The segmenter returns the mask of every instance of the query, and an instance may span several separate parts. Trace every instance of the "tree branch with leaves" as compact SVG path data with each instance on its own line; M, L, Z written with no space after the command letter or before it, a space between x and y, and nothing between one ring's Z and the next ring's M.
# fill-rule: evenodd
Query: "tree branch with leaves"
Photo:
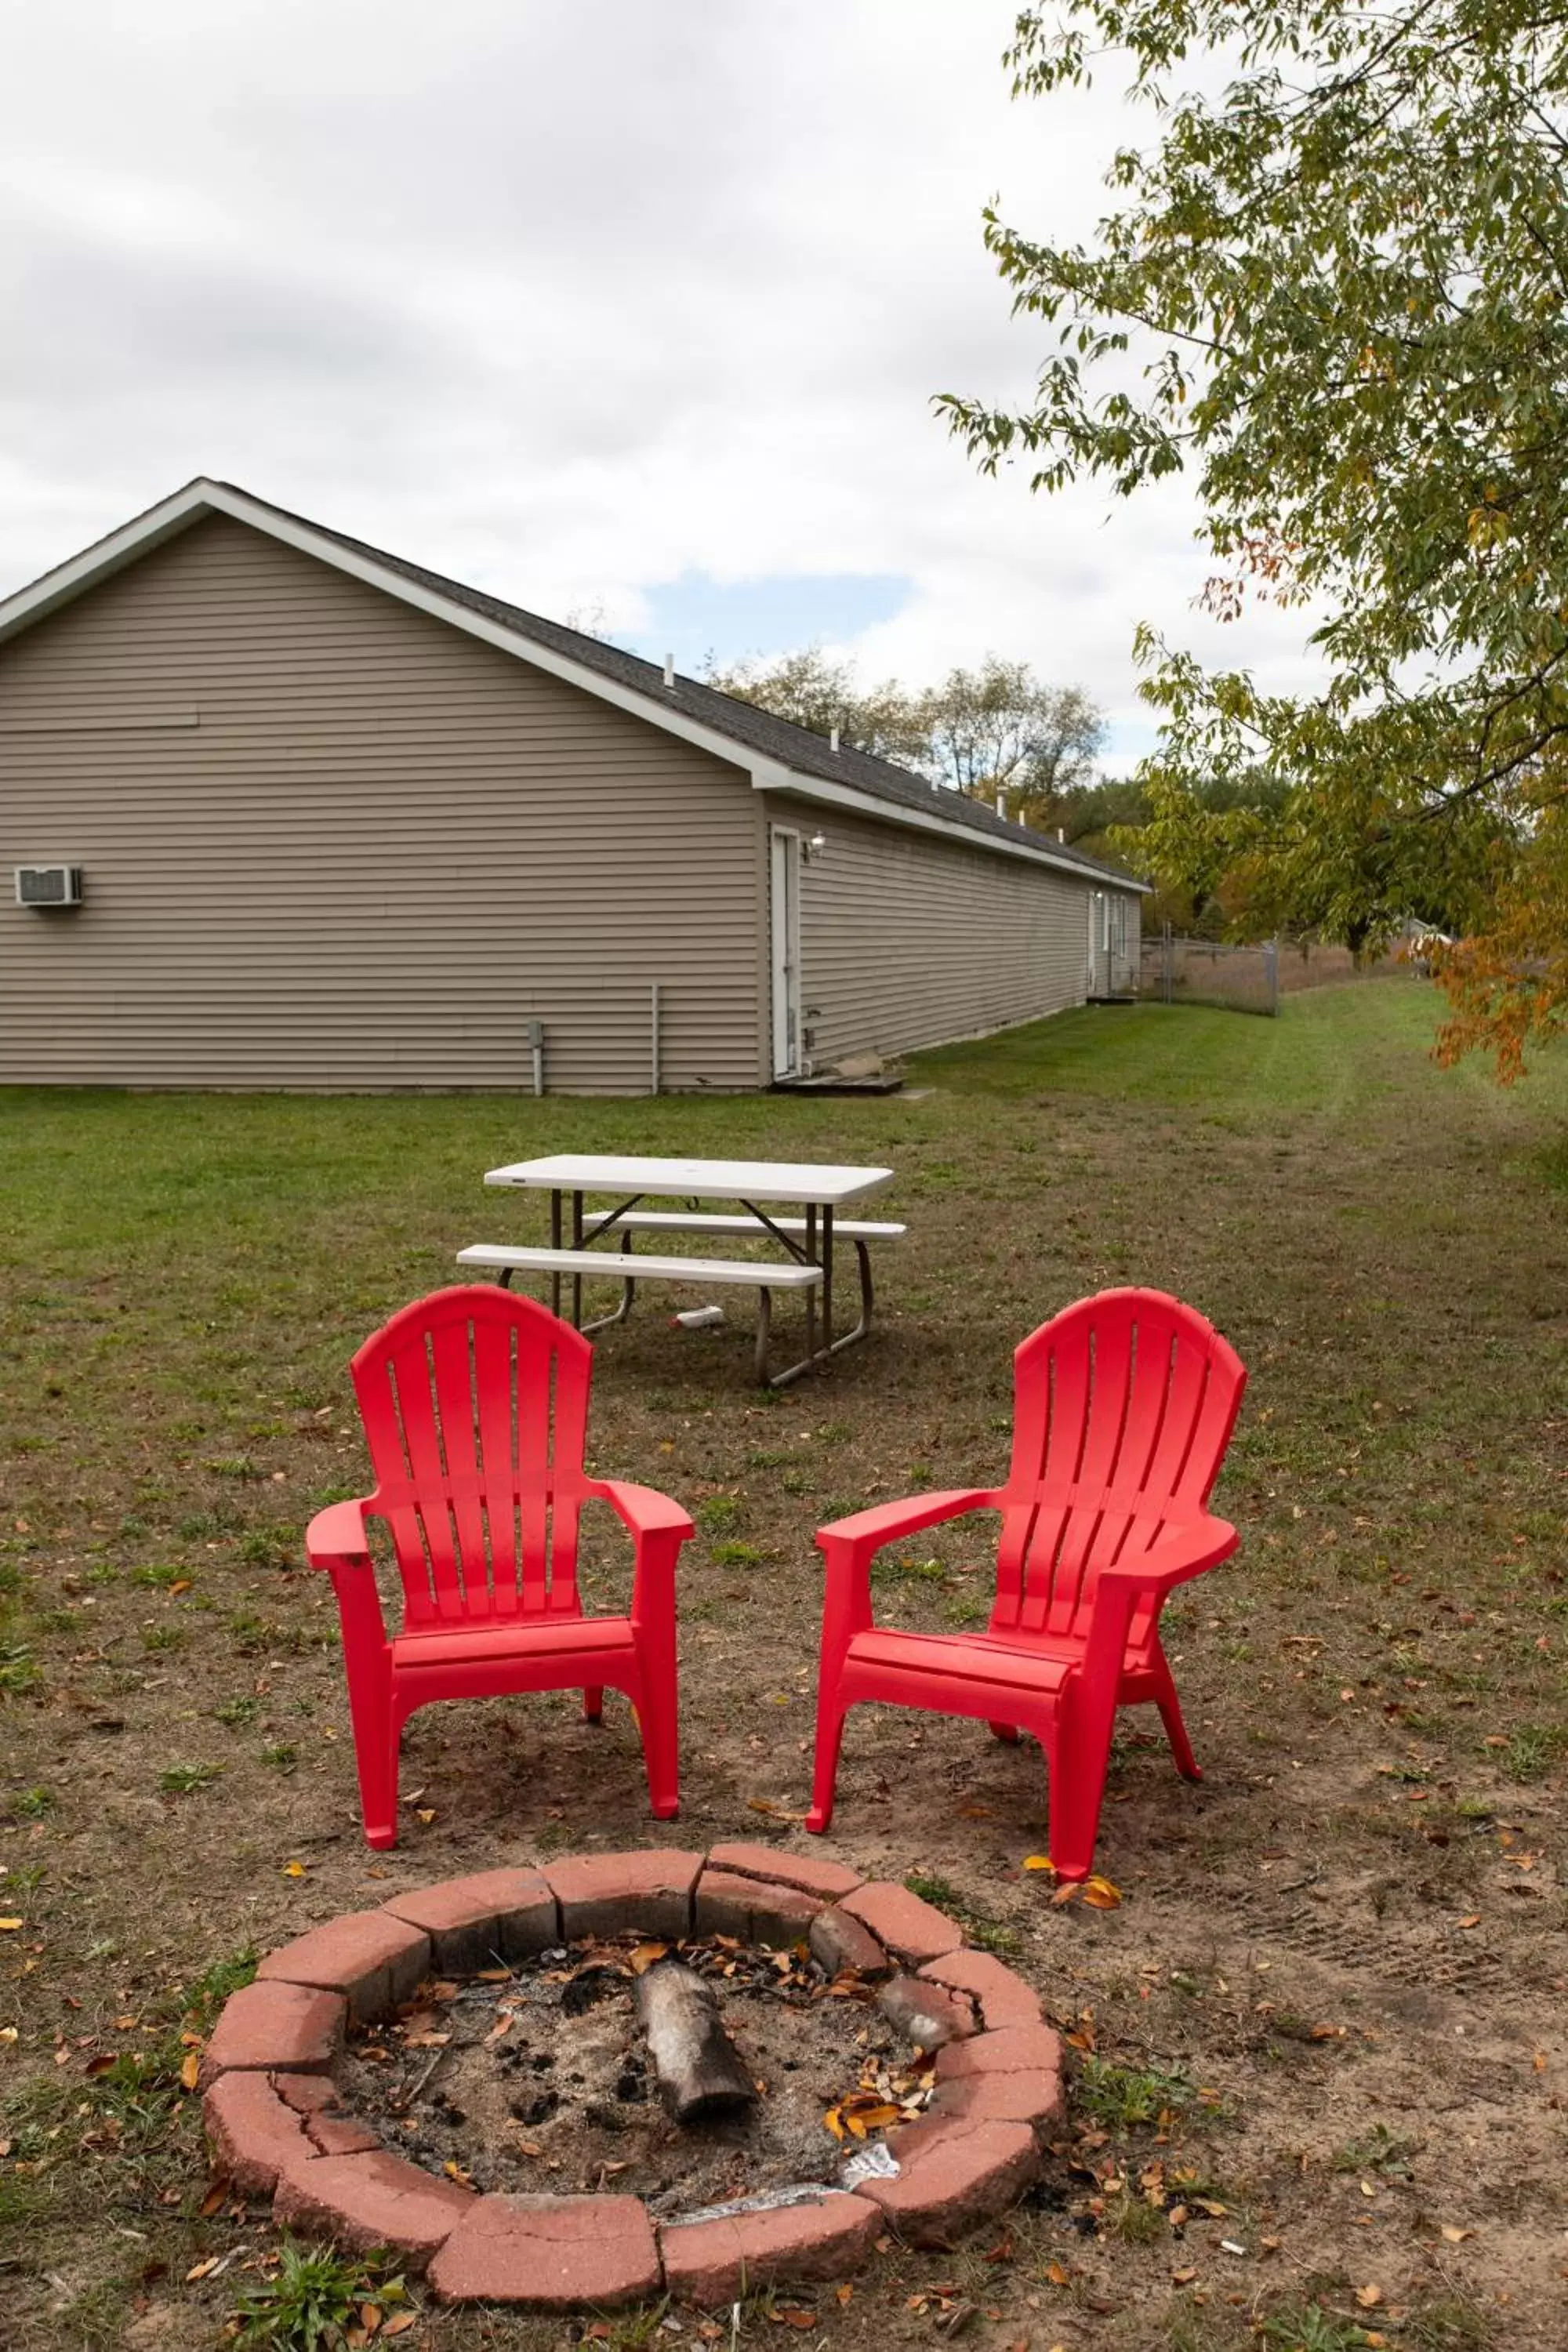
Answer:
M1406 914L1466 926L1485 997L1454 995L1444 1050L1492 1045L1506 1075L1557 1019L1542 940L1551 925L1568 721L1568 0L1527 6L1515 0L1063 0L1020 14L1006 60L1018 97L1059 101L1112 58L1155 133L1110 163L1110 206L1089 242L1058 246L1027 236L989 210L984 236L1018 311L1055 331L1032 404L1021 415L952 394L938 404L983 468L1025 458L1037 491L1099 477L1124 498L1178 472L1194 479L1213 573L1204 601L1222 619L1258 596L1303 610L1325 679L1312 695L1267 696L1242 672L1210 674L1145 631L1137 647L1163 740L1143 777L1155 814L1145 845L1232 892L1239 922L1306 922L1355 944L1384 939ZM1200 66L1212 95L1177 83Z

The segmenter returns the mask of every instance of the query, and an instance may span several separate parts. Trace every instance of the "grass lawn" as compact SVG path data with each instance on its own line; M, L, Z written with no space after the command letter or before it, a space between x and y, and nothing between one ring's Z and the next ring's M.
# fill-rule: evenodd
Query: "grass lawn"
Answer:
M830 1851L884 1874L937 1881L1035 1982L1078 2051L1072 2111L1041 2190L1009 2227L942 2257L888 2246L843 2306L822 2289L814 2341L853 2352L943 2340L1071 2352L1341 2352L1367 2342L1426 2352L1559 2352L1568 2335L1562 1794L1567 1757L1565 1056L1508 1095L1427 1059L1434 1005L1420 983L1396 981L1290 997L1274 1023L1186 1007L1093 1010L919 1061L920 1098L619 1102L0 1094L0 2342L179 2352L214 2345L270 2241L262 2213L205 2203L198 2119L179 2065L256 1951L404 1885L571 1848L767 1835L804 1844L819 1585L813 1528L863 1501L1003 1475L1013 1345L1073 1297L1126 1280L1175 1289L1227 1333L1253 1376L1218 1505L1244 1532L1237 1559L1179 1597L1166 1621L1205 1783L1176 1779L1151 1719L1122 1718L1099 1853L1120 1908L1059 1907L1021 1861L1044 1844L1044 1768L973 1725L872 1709L850 1717ZM910 1237L879 1262L883 1310L872 1343L777 1401L751 1389L745 1306L718 1332L672 1329L662 1291L599 1345L591 1442L597 1468L667 1487L700 1518L681 1574L684 1816L667 1829L647 1820L633 1728L613 1697L597 1733L562 1698L430 1709L405 1738L403 1843L377 1858L361 1842L331 1595L300 1565L304 1518L365 1478L345 1359L389 1310L450 1278L461 1243L539 1231L542 1205L480 1191L486 1165L569 1147L886 1161ZM984 1616L984 1555L972 1529L894 1552L876 1591L893 1622L962 1626ZM426 2314L399 2342L448 2352L571 2342L559 2323ZM626 1563L595 1529L593 1597L614 1603ZM723 2343L788 2340L764 2299ZM634 2321L600 2342L666 2342Z

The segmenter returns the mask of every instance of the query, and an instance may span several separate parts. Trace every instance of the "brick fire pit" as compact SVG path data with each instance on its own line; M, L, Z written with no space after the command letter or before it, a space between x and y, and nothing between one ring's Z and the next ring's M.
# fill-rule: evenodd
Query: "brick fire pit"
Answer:
M899 1885L864 1881L842 1864L760 1845L728 1843L703 1854L668 1849L565 1857L541 1869L500 1869L395 1895L381 1909L344 1915L271 1954L222 2012L201 2062L205 2123L216 2166L244 2193L270 2196L277 2221L355 2247L393 2247L448 2302L491 2301L551 2312L635 2303L661 2294L714 2305L780 2282L837 2278L858 2269L884 2229L919 2244L942 2245L1012 2204L1037 2172L1039 2135L1060 2106L1060 2046L1028 1984L990 1955L965 1948L960 1928ZM780 1950L805 1942L823 1967L879 1982L881 2006L936 2055L936 2085L925 2115L886 2134L889 2173L803 2193L803 2201L710 2219L657 2221L634 2195L482 2195L391 2151L342 2105L334 2079L348 2023L387 2019L432 1972L461 1978L500 1960L520 1963L558 1945L628 1932L672 1939L719 1935Z

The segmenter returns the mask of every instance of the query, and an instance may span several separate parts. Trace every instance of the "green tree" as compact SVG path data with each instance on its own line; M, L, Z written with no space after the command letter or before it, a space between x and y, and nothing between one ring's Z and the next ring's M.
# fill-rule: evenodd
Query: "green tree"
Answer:
M1081 688L1053 688L1037 679L1029 665L989 655L975 671L954 667L942 685L922 698L921 708L927 732L927 749L920 764L937 780L985 802L1005 801L1006 813L1031 824L1039 820L1033 812L1089 784L1107 734L1103 717Z
M1203 601L1225 619L1252 596L1302 608L1325 679L1309 695L1266 695L1243 670L1210 674L1142 629L1136 643L1163 740L1142 773L1162 871L1201 867L1247 908L1366 945L1412 911L1473 933L1493 1007L1512 1002L1514 1039L1549 1031L1560 1014L1539 973L1541 945L1509 961L1496 942L1532 935L1527 912L1562 903L1540 861L1559 855L1554 813L1568 784L1568 0L1066 0L1020 14L1008 59L1018 95L1059 98L1089 79L1090 58L1117 52L1156 135L1113 158L1110 208L1088 244L1041 243L987 212L985 237L1018 308L1057 330L1033 404L1021 415L952 394L938 404L984 467L1024 457L1037 490L1100 476L1121 496L1184 469L1194 477L1213 571ZM1455 1047L1488 1040L1473 1007Z

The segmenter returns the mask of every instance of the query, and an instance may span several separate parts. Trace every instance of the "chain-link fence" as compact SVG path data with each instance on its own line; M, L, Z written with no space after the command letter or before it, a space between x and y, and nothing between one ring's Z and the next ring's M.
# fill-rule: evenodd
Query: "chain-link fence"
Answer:
M1178 936L1167 930L1143 939L1141 953L1140 993L1145 1001L1205 1003L1269 1015L1278 1013L1280 995L1328 984L1394 977L1408 971L1409 965L1394 954L1359 962L1343 946L1272 941L1237 945Z
M1146 1001L1213 1004L1269 1015L1278 1013L1281 960L1276 942L1240 946L1179 937L1167 931L1142 942L1140 992Z

